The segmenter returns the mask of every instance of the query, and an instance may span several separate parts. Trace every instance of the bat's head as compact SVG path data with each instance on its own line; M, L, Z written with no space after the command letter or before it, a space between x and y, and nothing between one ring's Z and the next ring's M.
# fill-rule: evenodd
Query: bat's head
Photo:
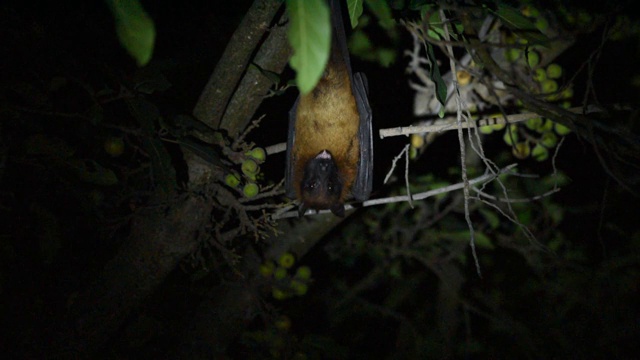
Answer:
M336 216L344 217L344 206L341 197L343 186L343 182L340 176L337 165L333 157L329 151L323 150L316 156L308 161L305 165L303 176L300 186L301 192L302 203L299 209L300 216L309 208L318 210L323 209L330 209Z

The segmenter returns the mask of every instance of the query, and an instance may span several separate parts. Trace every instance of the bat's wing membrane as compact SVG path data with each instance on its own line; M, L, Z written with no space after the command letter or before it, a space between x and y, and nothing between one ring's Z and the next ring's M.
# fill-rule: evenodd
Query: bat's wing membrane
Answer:
M360 150L360 157L357 176L351 192L357 201L364 201L368 199L372 190L373 170L374 163L372 133L372 115L370 106L368 100L368 83L366 77L363 73L356 73L353 77L352 88L360 116L359 134Z
M295 165L295 159L293 159L293 147L295 140L295 126L297 109L300 98L298 98L291 109L289 113L289 119L286 156L285 188L287 198L288 197L292 199L296 197L295 185L293 184L293 180Z

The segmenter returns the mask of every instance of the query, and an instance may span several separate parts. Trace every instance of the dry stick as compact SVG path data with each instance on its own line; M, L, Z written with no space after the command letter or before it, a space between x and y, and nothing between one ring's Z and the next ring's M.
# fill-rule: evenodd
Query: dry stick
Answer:
M411 197L414 200L422 200L440 194L457 190L464 188L465 184L461 182L444 187L416 194L412 194ZM511 164L495 173L486 174L470 180L468 180L468 185L484 184L495 179L500 175L509 173L511 174L513 169L518 165L516 164ZM376 205L409 201L409 195L401 195L385 198L368 200L363 202L358 208L363 207L375 206ZM295 217L299 216L298 215L297 210L271 216L274 220L278 219ZM323 214L330 213L330 210L322 210L314 213L314 212L310 210L304 215ZM355 207L349 204L345 204L345 210L355 209Z
M401 158L404 153L405 156L405 182L407 193L409 197L409 206L413 209L412 197L410 191L408 175L409 167L409 143L403 149L392 161L392 165L383 182L385 185L393 173L395 169L397 161Z
M470 244L478 276L482 277L481 271L475 245L475 238L473 225L470 218L469 201L470 197L469 190L470 184L467 176L466 163L466 153L462 123L462 110L457 85L457 79L453 78L453 84L456 90L457 113L456 120L458 138L460 147L461 165L461 174L463 182L464 208L465 219L467 223L470 233ZM454 60L454 53L450 44L446 44L445 47L449 60L451 72L452 74L456 74L456 64ZM443 26L445 41L450 41L449 30L447 26ZM443 10L441 8L439 16L443 23L446 23L446 17ZM464 124L469 128L469 122L465 122Z

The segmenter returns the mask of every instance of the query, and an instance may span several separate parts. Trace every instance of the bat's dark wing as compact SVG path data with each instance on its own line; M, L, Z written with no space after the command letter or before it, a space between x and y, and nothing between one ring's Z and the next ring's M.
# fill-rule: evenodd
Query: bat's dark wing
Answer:
M294 173L295 165L293 157L293 147L295 140L295 129L296 115L298 104L300 99L299 96L291 109L289 113L288 135L287 139L286 160L285 182L285 186L286 196L292 199L296 197L296 193L295 188L293 182L293 177Z
M372 115L370 106L368 100L368 83L366 77L363 73L357 73L353 75L352 89L357 105L360 118L359 134L360 150L360 157L356 179L352 188L352 194L357 201L364 201L369 198L372 188L374 158L373 153L372 128Z

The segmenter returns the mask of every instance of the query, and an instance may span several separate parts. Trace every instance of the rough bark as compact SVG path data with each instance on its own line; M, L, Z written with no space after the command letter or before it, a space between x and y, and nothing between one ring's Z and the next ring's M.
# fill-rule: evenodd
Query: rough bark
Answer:
M86 290L81 293L72 307L68 322L54 345L53 354L62 358L91 358L99 353L112 335L122 324L133 309L159 286L184 256L194 251L197 245L196 234L208 219L209 207L202 198L188 196L177 202L165 213L164 209L150 208L139 213L133 222L131 235L126 243L112 260L108 262L100 276Z
M212 128L216 129L220 127L221 120L228 103L238 83L245 71L250 61L253 52L268 30L276 13L282 5L282 0L255 0L237 29L234 33L221 58L215 68L193 111L195 117Z

